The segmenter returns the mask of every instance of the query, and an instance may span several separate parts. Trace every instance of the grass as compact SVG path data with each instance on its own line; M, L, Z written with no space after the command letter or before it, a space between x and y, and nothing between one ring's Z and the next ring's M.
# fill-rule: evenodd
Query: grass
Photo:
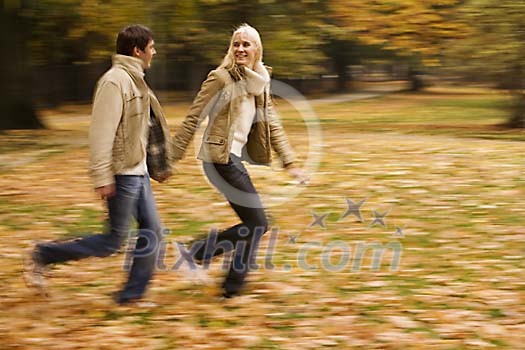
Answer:
M450 88L432 88L419 93L401 93L386 95L382 97L354 102L345 102L314 107L323 127L336 131L340 124L345 124L344 130L352 132L396 132L406 134L441 135L451 135L455 137L461 137L523 141L525 137L525 131L509 129L502 127L511 113L510 108L511 99L506 93L489 90L474 89L470 92L448 87ZM297 113L290 108L280 112L286 121L297 121Z
M518 349L525 341L523 330L523 241L525 222L523 169L524 131L499 128L506 117L507 96L496 91L480 89L435 88L419 94L399 93L361 101L313 105L321 121L324 145L321 163L311 174L311 184L282 205L273 206L270 189L289 180L276 169L248 167L257 188L266 198L267 212L279 228L273 260L276 270L265 269L264 256L258 262L261 268L250 275L244 296L220 303L216 298L225 272L221 270L222 260L213 261L209 273L214 285L202 286L190 282L182 272L169 269L176 261L171 244L167 253L168 270L156 272L146 298L159 305L148 310L114 306L109 295L125 282L126 274L121 268L125 254L58 265L52 268L51 298L42 299L26 288L20 274L22 253L36 242L75 237L82 233L102 230L105 207L93 193L87 170L87 106L68 106L43 113L52 130L9 133L0 140L0 153L5 171L0 184L0 246L1 282L0 335L4 349L38 348L47 349L170 349L174 348L243 349L397 348L410 349L475 349L492 346L503 349ZM166 184L152 184L163 224L172 231L166 240L188 241L213 227L224 228L236 223L232 210L202 176L200 165L190 154L176 166L179 172ZM398 240L403 250L398 271L388 270L391 255L383 257L379 271L370 270L372 251L366 254L359 271L351 271L358 242L386 244ZM278 106L290 139L303 160L310 142L299 115L283 102ZM322 269L323 250L337 240L348 243L350 261L340 272ZM362 208L363 223L350 216L340 219L346 208L345 197L357 201L367 198ZM165 106L171 126L176 129L188 107L187 102ZM308 250L306 262L319 268L307 271L299 269L299 250L312 241L322 245ZM385 227L368 227L373 219L372 211L389 211ZM326 228L308 226L313 222L312 211L320 215L330 212L324 223ZM337 264L343 252L335 248L329 262ZM395 226L404 227L405 237L392 237ZM259 252L266 252L270 240L267 234ZM298 235L297 244L289 243L289 234ZM60 151L36 155L40 148ZM273 195L284 196L286 191L279 187ZM291 265L291 271L283 271L284 264Z

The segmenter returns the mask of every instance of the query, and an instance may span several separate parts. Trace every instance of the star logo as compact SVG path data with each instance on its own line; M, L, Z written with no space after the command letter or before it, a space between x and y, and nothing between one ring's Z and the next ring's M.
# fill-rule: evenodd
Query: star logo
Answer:
M324 221L329 214L330 212L320 215L316 214L313 210L312 213L312 215L314 219L314 221L310 224L308 228L311 228L317 225L323 228L326 228L324 222Z
M395 230L396 230L393 234L393 236L400 237L404 237L404 228L403 228L396 226L395 225Z
M362 200L357 203L354 202L348 198L345 198L347 204L347 208L346 210L340 218L339 220L341 220L350 215L354 215L359 221L359 222L363 222L363 219L361 213L361 206L365 203L367 199L366 198Z
M293 245L297 244L297 239L299 235L294 235L288 234L288 244L295 244Z
M385 213L380 213L375 210L372 210L374 217L374 218L370 224L369 227L372 227L376 225L376 224L386 227L385 218L388 215L389 211L383 212Z

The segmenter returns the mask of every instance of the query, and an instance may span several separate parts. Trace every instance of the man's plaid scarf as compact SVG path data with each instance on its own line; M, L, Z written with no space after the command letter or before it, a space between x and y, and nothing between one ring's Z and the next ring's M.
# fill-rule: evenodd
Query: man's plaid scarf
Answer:
M153 109L150 109L150 124L147 151L147 166L150 177L158 181L164 180L172 174L172 168L166 147L169 146L169 142L165 142L170 136L165 134L165 132L159 119L154 114Z

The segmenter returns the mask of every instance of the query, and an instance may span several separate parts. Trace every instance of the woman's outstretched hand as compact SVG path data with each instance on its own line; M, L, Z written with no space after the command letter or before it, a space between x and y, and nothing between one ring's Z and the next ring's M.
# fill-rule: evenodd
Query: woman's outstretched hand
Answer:
M300 168L291 167L286 169L289 175L298 180L300 185L307 185L310 179L308 175Z

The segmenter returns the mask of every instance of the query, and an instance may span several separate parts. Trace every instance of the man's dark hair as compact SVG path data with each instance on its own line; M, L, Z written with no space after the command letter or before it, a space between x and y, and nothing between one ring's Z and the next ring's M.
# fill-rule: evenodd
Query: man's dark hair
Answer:
M133 56L133 52L134 46L144 51L146 47L150 40L153 40L153 34L151 30L143 25L136 24L125 27L118 35L116 45L116 53L129 56Z

